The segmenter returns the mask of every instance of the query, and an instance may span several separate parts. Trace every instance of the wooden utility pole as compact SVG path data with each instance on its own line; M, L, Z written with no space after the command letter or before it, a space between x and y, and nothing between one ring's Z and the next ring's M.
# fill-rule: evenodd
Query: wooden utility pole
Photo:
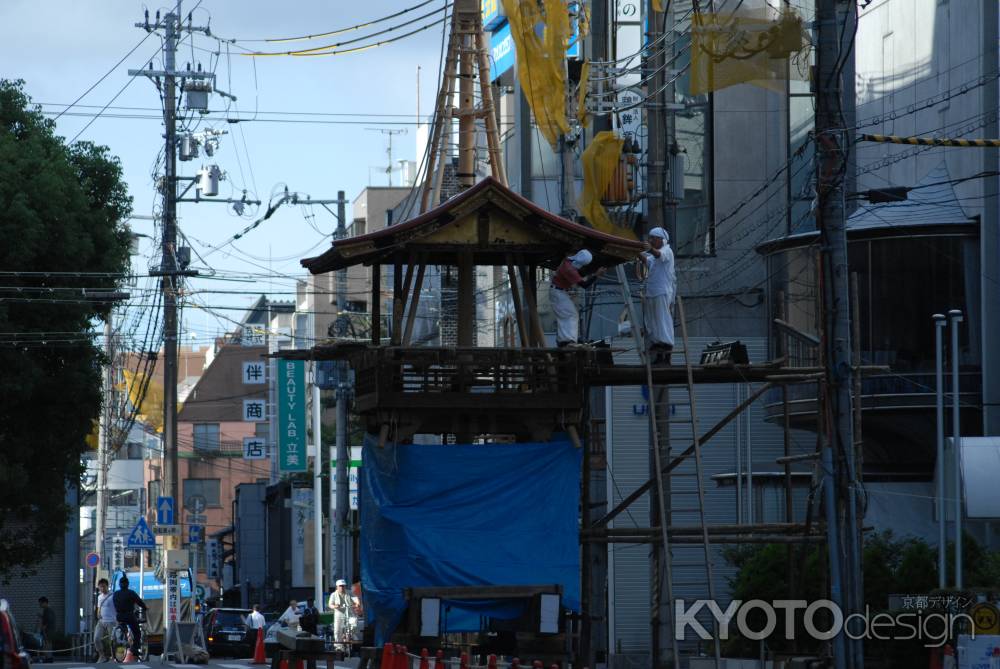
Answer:
M847 618L859 603L857 585L861 579L860 547L856 521L853 423L851 395L852 387L850 305L844 181L847 169L846 156L849 147L843 115L842 84L844 67L850 57L847 26L857 8L845 0L818 0L817 5L818 44L817 50L815 131L818 157L818 225L822 243L821 269L822 273L827 400L831 407L827 438L822 453L823 482L828 538L830 597ZM832 642L835 669L859 669L863 664L863 649L860 640L852 640L842 631Z

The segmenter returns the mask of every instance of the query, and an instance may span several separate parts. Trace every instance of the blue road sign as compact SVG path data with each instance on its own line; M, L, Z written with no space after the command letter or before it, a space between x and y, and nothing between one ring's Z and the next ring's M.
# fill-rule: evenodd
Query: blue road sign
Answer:
M155 537L144 518L140 517L135 526L130 533L126 542L126 546L131 549L156 549Z
M173 497L160 496L157 501L157 525L173 525L175 517L175 501Z
M86 565L91 568L96 568L100 563L100 558L99 554L92 552L86 556Z
M199 525L192 525L188 525L189 530L188 543L191 544L199 544L203 543L203 526Z

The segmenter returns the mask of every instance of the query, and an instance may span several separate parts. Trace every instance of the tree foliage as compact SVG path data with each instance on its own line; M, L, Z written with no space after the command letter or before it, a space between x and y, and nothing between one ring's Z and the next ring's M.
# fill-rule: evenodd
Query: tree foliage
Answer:
M114 290L128 268L129 232L124 223L132 209L118 159L105 147L83 142L69 146L54 132L55 126L32 105L20 81L0 80L0 240L0 399L0 547L0 576L8 579L27 570L52 553L64 532L71 511L65 502L67 486L79 485L82 453L101 406L101 351L85 335L94 333L94 321L107 315L108 304L84 297L83 290Z

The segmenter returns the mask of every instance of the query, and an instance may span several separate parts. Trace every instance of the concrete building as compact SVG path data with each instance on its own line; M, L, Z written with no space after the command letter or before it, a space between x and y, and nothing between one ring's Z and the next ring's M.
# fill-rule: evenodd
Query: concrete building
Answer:
M266 349L225 343L218 347L207 367L178 414L178 469L180 496L178 511L185 517L195 512L198 496L204 501L205 537L233 532L233 505L237 485L265 481L269 478L270 464L268 459L246 459L243 438L258 436L267 438L267 421L244 420L244 400L266 399L266 384L257 378L244 378L244 362L261 362ZM159 459L146 460L145 473L149 499L155 501L161 493L162 464ZM185 535L183 544L197 553L200 579L205 580L204 544L191 545Z

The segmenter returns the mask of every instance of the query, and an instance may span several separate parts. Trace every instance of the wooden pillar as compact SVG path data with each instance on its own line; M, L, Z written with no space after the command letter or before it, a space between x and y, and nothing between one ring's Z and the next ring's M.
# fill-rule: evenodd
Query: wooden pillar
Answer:
M398 262L396 266L396 276L394 279L394 298L393 321L392 344L397 346L401 344L402 338L403 320L413 275L413 265L414 257L411 253L406 268L405 279L400 287L399 283L400 267Z
M458 263L458 316L457 331L458 347L471 347L476 346L475 272L475 267L471 253L464 252L459 254Z
M508 254L507 261L507 269L515 312L516 321L520 338L520 344L521 348L528 348L531 344L528 332L529 328L525 319L525 315L520 288L511 258Z
M371 272L371 284L372 282L370 311L371 315L371 341L374 346L379 346L381 339L381 265L377 263L372 265Z
M546 348L546 343L544 333L540 321L540 317L538 311L536 277L536 270L535 266L529 266L521 265L520 270L527 308L531 331L535 339L535 344L540 348Z
M418 269L412 296L409 301L409 312L406 319L406 324L402 340L402 345L405 346L409 345L419 305L420 294L425 273L426 265L425 258L420 259Z

